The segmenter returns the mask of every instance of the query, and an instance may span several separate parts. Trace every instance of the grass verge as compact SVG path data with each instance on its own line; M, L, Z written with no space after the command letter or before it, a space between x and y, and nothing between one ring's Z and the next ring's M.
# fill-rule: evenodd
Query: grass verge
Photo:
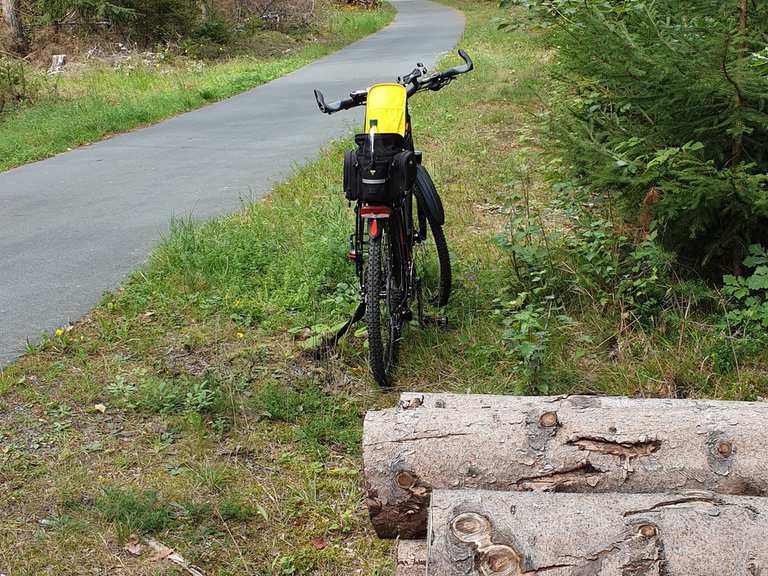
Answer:
M352 216L340 192L342 150L351 143L341 141L258 204L200 227L177 221L169 238L154 253L150 265L71 330L64 328L0 375L0 497L5 502L0 534L0 571L11 574L161 573L170 569L152 560L152 553L133 554L131 534L150 535L176 549L210 575L261 574L394 574L391 543L376 540L367 521L360 458L361 419L369 407L393 404L396 394L377 391L368 377L363 336L349 338L336 355L317 362L302 354L300 341L343 319L354 305L353 271L345 259ZM477 70L441 92L419 95L413 102L414 130L445 202L456 285L449 311L451 329L408 330L398 380L401 389L491 393L584 392L753 398L766 389L759 363L741 364L737 371L712 372L710 348L718 332L703 319L679 310L678 323L632 326L619 308L591 303L589 285L574 293L568 320L557 323L509 302L536 278L519 279L508 245L518 219L532 214L538 227L569 232L564 198L541 176L552 169L537 152L548 52L534 34L497 30L496 17L505 15L491 2L450 1L468 15L463 45L476 61ZM553 267L565 274L578 251L552 252Z
M209 62L170 57L161 63L148 65L137 58L118 68L99 67L44 83L41 89L46 95L39 97L34 103L0 115L0 171L47 157L65 150L96 141L106 136L153 123L176 114L194 109L231 96L282 76L382 28L392 20L395 12L389 4L382 4L379 8L368 10L333 8L317 34L303 36L293 40L279 54L265 57L237 56L222 62ZM273 42L274 38L267 37L264 41Z

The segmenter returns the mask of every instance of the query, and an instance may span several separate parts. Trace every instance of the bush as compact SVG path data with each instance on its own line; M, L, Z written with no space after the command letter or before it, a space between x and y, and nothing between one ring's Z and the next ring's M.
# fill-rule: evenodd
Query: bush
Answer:
M101 26L106 25L117 31L127 40L146 46L150 46L158 42L175 41L190 34L198 24L202 13L196 0L37 0L34 9L35 16L34 23L38 26L53 25L57 27L64 24L88 30L97 25Z
M562 155L579 179L597 191L618 193L628 214L644 227L654 219L663 245L677 252L682 261L719 278L723 271L738 271L749 244L768 241L768 17L766 3L750 3L742 14L740 0L703 0L693 3L680 0L551 0L534 4L552 25L549 38L557 48L554 65L559 97L553 125L557 153Z
M140 44L148 46L158 42L176 41L189 35L198 24L201 14L198 4L195 0L122 0L122 5L134 13L134 17L128 22L122 23L120 27L127 38Z
M511 218L507 234L497 239L510 256L513 276L509 285L494 302L494 315L503 327L502 337L507 354L522 369L518 372L529 387L515 389L520 393L550 393L563 375L555 372L551 360L566 334L586 318L594 317L618 326L618 330L635 329L641 332L660 325L674 303L672 257L657 244L655 231L637 239L606 204L594 202L594 195L572 181L550 180L551 193L548 197L547 214L530 201L530 193L526 191L527 181L524 176L520 181L524 193L511 195Z
M36 94L38 90L36 84L30 77L27 69L24 63L19 60L0 58L0 113L10 107L32 99Z
M38 0L36 5L37 19L37 25L60 25L66 22L78 23L87 27L99 22L106 21L117 23L121 23L129 21L137 14L132 7L124 5L120 1L114 2L107 0Z
M723 293L730 300L726 318L731 328L736 328L741 336L753 336L763 339L768 328L768 252L763 246L754 245L749 248L750 255L742 262L749 271L749 275L737 277L732 275L725 275Z
M316 18L316 3L312 0L246 0L243 6L246 14L256 18L262 28L284 31L290 31L312 27Z
M228 44L232 39L232 29L230 24L222 20L210 20L199 25L192 33L192 38L209 42L220 45Z

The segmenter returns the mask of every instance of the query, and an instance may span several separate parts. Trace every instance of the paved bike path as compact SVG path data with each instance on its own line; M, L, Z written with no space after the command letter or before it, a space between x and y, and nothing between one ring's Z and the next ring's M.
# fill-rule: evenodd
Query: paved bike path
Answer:
M22 353L26 339L37 340L41 334L79 318L97 303L104 291L115 288L129 272L143 263L152 246L161 238L173 216L207 218L237 209L242 199L260 198L300 163L316 156L320 147L330 139L347 133L361 119L359 110L328 116L318 113L311 89L320 87L330 101L378 81L392 81L421 61L431 66L439 55L454 48L465 24L460 13L426 0L390 0L399 12L392 24L383 30L284 77L224 101L173 118L156 125L122 135L36 163L0 173L0 366Z

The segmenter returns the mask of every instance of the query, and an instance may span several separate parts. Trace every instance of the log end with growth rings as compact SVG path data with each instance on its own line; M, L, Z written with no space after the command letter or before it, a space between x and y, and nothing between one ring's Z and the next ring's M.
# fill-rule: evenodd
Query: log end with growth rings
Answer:
M558 418L556 412L549 411L542 414L539 420L540 427L549 428L556 426L558 423Z
M473 512L467 512L458 515L451 521L451 532L459 541L471 545L475 550L475 562L477 572L483 576L518 576L522 575L521 563L522 557L515 549L508 545L492 543L492 523L486 516Z

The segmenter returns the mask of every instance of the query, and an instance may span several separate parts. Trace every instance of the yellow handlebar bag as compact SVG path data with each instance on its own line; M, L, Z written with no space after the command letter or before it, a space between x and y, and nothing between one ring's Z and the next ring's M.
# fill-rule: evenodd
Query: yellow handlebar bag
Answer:
M405 137L406 111L406 105L407 95L406 88L398 84L377 84L369 88L367 98L365 128L366 133L371 129L372 125L376 127L376 132L382 134L399 134Z

